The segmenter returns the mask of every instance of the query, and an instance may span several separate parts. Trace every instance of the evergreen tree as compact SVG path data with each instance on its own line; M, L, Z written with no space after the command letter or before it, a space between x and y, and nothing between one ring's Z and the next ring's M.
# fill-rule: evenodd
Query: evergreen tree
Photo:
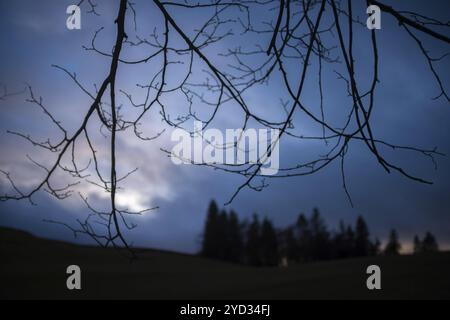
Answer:
M246 251L247 261L250 265L257 266L261 266L260 243L260 225L257 214L254 214L253 219L248 228L247 232Z
M295 261L299 261L300 259L300 249L292 227L288 227L285 231L284 234L285 248L285 252L284 252L288 260Z
M353 255L354 239L354 234L351 226L345 226L344 222L340 220L339 230L336 234L333 240L333 257L340 259L349 257Z
M355 234L355 256L359 257L364 256L368 256L370 251L371 245L372 245L369 239L369 231L367 225L362 216L358 216L356 223Z
M217 258L217 253L218 243L219 239L217 238L218 218L218 208L216 203L213 199L209 205L205 224L203 237L202 248L201 252L203 256L211 258Z
M416 234L414 237L413 244L414 248L413 249L414 254L417 254L422 252L422 243L420 239Z
M392 229L390 233L389 239L384 252L387 255L398 255L400 250L401 246L398 239L398 235L395 229Z
M278 263L278 249L277 236L274 228L271 222L266 218L263 221L261 228L261 241L260 239L262 264L269 266L276 266Z
M374 242L370 241L369 228L361 215L357 219L355 229L350 225L346 225L341 221L337 232L330 233L324 221L320 215L319 210L315 208L310 219L306 218L304 214L300 214L295 224L277 233L271 221L265 217L261 224L256 213L249 223L246 219L241 224L237 215L233 210L228 214L225 210L219 211L216 201L212 200L209 205L204 228L201 253L205 257L230 261L236 263L242 262L256 266L267 265L272 266L277 265L281 256L293 261L301 262L334 258L344 258L356 256L374 256L380 254L380 241L376 238ZM439 247L433 234L428 231L422 241L416 234L414 238L414 253L439 251ZM392 228L384 251L385 255L398 255L401 248L397 231Z
M312 240L311 253L313 260L323 260L331 258L331 245L329 237L329 233L325 223L321 217L318 209L314 207L312 216L309 223L311 232Z
M312 259L311 254L311 232L309 228L309 223L307 219L304 214L300 214L297 220L295 228L296 234L293 235L297 238L298 255L298 261L308 261Z
M228 216L226 211L222 210L219 215L218 217L218 221L217 225L216 234L215 236L217 240L216 242L217 244L217 258L221 260L229 260L230 258L230 252L227 241L228 239Z
M237 214L233 211L231 211L229 216L228 223L227 241L228 253L228 260L236 263L242 260L243 241L242 239L241 228Z
M438 251L438 245L436 240L434 236L429 232L427 232L423 240L422 245L422 251L425 252L433 252Z
M371 246L370 254L371 256L375 256L379 255L381 250L380 251L381 244L380 240L377 238L376 238L374 243Z

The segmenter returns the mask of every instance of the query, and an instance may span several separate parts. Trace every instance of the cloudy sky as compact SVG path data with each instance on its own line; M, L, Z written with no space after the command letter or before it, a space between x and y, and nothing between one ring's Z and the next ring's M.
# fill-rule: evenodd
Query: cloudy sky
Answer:
M347 184L354 203L352 208L343 189L338 162L312 176L268 180L269 186L262 191L243 190L229 207L234 209L244 219L255 213L271 218L279 228L294 222L300 212L309 213L317 206L331 228L335 228L341 219L350 224L361 214L367 220L373 235L385 240L390 228L396 228L407 250L414 234L422 234L428 230L434 233L442 247L450 248L450 157L437 157L437 171L428 158L412 152L383 150L387 157L419 176L434 181L432 185L419 184L395 173L387 174L363 144L355 142L349 149L346 161ZM77 78L91 90L105 78L110 60L81 47L89 46L93 35L101 26L105 27L98 39L98 45L109 51L115 36L114 21L118 4L112 1L98 1L99 16L86 13L88 6L82 7L82 30L67 30L66 25L66 9L70 1L21 1L0 2L0 31L2 42L0 65L0 82L13 91L28 83L60 122L70 130L76 129L90 104L89 99L65 74L50 65L57 64L77 73ZM173 144L170 139L171 129L164 125L158 112L154 111L146 117L143 129L148 136L167 129L159 139L149 142L140 141L130 132L121 133L118 139L118 170L122 173L139 168L123 185L117 199L119 205L135 210L158 206L158 210L149 212L137 219L138 228L126 235L135 245L189 252L198 250L208 201L215 198L219 204L225 203L244 180L240 177L201 167L173 164L160 148L170 149ZM382 15L382 30L377 31L380 51L380 82L373 120L373 129L377 136L390 142L431 149L437 147L440 152L450 155L450 107L445 99L432 100L439 92L425 60L416 45L390 17ZM7 134L7 130L30 134L42 141L49 137L57 140L58 132L37 107L25 101L26 95L19 95L0 102L0 169L10 172L19 187L27 190L36 185L45 173L27 160L27 154L45 165L55 159L18 137ZM88 238L74 239L72 233L60 226L46 223L42 219L57 220L72 224L89 213L77 194L64 201L58 201L41 192L34 196L35 207L26 201L0 202L0 225L24 229L41 236L66 240L88 242ZM325 91L326 118L339 120L342 116L342 106L349 101L334 70L343 70L343 66L338 64L329 67L324 73ZM284 139L280 144L280 161L282 166L287 166L299 160L312 159L327 149L322 143ZM286 97L276 79L268 85L249 92L247 98L251 105L266 114L279 113L281 100ZM143 99L135 85L146 81L156 73L151 63L142 66L120 66L118 79L120 87L136 94L136 99ZM146 38L155 30L162 32L162 20L157 8L148 1L136 1L138 34ZM450 5L448 1L403 1L391 2L401 9L412 9L445 21L449 20ZM238 33L204 51L219 65L226 65L226 59L218 54L239 45L253 48L268 37L240 38ZM208 17L208 13L174 8L170 11L189 35ZM372 49L363 40L354 48L361 82L370 80L370 67L365 62ZM217 128L239 128L243 116L231 106L226 110L219 112L214 123ZM108 206L108 194L85 181L76 189L99 206ZM310 72L303 100L307 105L317 106L317 75ZM100 157L108 157L108 140L98 130L98 122L90 125ZM320 132L299 113L294 120L299 134L310 135ZM450 58L435 64L447 89L450 85ZM166 95L165 101L175 115L183 107L177 95ZM424 43L434 56L442 54L448 48L426 38ZM125 52L131 57L145 56L150 48L143 46ZM275 20L276 10L261 11L258 20ZM88 149L79 145L80 162L87 164ZM354 12L364 21L366 15L364 6L356 6ZM0 193L11 191L3 176L0 180ZM57 173L54 180L62 183L71 180L64 173ZM367 29L359 26L355 35L367 40ZM135 36L130 15L127 26L130 38ZM171 71L175 82L180 71L175 65ZM124 114L128 112L126 99L122 99ZM300 71L301 65L292 63L290 67ZM202 78L201 70L195 77Z

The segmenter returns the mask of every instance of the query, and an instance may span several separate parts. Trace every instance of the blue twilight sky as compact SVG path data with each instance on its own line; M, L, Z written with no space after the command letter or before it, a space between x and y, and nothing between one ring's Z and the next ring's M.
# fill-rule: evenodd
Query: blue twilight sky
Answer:
M438 169L425 157L409 152L382 150L387 157L417 175L433 181L433 185L418 184L395 173L387 174L362 143L351 143L346 160L347 183L355 206L351 208L343 189L338 162L312 176L268 180L270 186L261 192L244 189L230 206L244 219L255 213L270 217L278 228L293 223L301 212L309 214L316 205L332 229L342 220L351 224L360 213L367 220L373 235L385 240L390 228L397 228L407 251L413 236L429 230L434 233L442 247L450 248L450 107L445 99L431 100L439 91L420 50L391 17L383 14L382 29L377 32L380 55L380 82L373 119L373 129L377 137L393 143L437 149L449 156L437 158ZM66 9L73 1L20 1L0 1L0 36L2 43L0 54L0 83L7 85L11 92L29 82L37 96L42 96L45 104L70 131L76 129L90 103L89 98L75 86L65 74L50 65L57 64L77 74L78 79L92 92L108 73L109 59L82 48L89 45L93 35L102 25L106 28L98 35L98 46L109 52L115 36L114 21L119 1L97 1L99 16L87 13L89 8L83 4L81 30L67 30L66 25ZM159 139L151 142L138 141L129 131L121 134L118 141L118 170L123 174L135 168L140 170L127 180L118 196L118 204L136 210L159 205L159 210L148 213L136 220L140 226L127 235L135 245L189 252L197 252L208 203L213 198L221 205L226 202L244 179L199 166L175 166L159 148L171 149L170 128L163 124L158 110L153 110L144 120L143 131L149 135L168 129ZM17 137L7 134L7 130L29 133L41 140L59 138L55 128L36 107L24 101L27 95L19 95L0 102L0 169L10 172L20 188L28 189L37 184L44 174L27 160L26 154L48 165L54 158ZM0 202L0 225L20 228L42 236L73 241L72 234L61 226L44 223L42 219L52 219L74 224L77 218L84 218L89 213L77 194L64 201L56 201L43 192L34 197L35 207L26 201ZM349 100L334 70L344 72L343 64L333 64L324 70L326 118L339 125L347 109ZM255 111L273 119L280 115L280 100L287 99L279 80L275 76L269 84L250 91L244 96ZM136 35L147 38L154 31L160 34L163 28L161 15L151 1L136 1L138 31L134 32L132 16L128 15L127 32L132 41ZM280 162L283 167L313 158L331 147L319 142L299 141L287 138L280 143ZM228 59L217 54L239 46L245 49L254 49L256 44L267 44L271 35L243 35L236 32L231 36L203 51L217 65L227 69ZM142 66L119 66L118 85L142 101L142 92L135 87L137 83L148 83L161 61L157 59ZM355 56L359 80L366 85L371 78L371 50L367 29L360 26L356 30ZM415 1L385 1L402 10L413 10L446 21L450 20L450 4L447 0ZM207 19L210 12L170 8L171 13L182 28L190 35ZM218 128L238 128L242 123L242 113L232 103L219 112L213 125ZM318 112L317 63L313 62L302 100ZM82 183L77 190L100 206L108 206L108 195L88 183ZM296 133L307 135L320 134L320 129L306 120L305 116L298 112L295 117ZM108 156L108 140L99 133L95 121L89 125L100 157ZM181 96L174 94L165 96L164 100L174 118L185 106ZM255 11L255 24L276 19L275 5ZM450 87L450 57L435 64L446 88ZM143 57L154 49L148 46L134 47L125 46L123 55L129 58ZM420 34L433 57L440 55L449 48ZM184 70L182 64L170 66L169 85L173 85ZM355 1L354 14L365 22L365 6ZM192 80L203 81L205 66L198 63ZM288 65L292 77L297 76L303 65L291 61ZM125 115L132 116L133 112L123 95L120 99ZM80 146L80 163L86 163L87 149ZM0 180L0 193L10 190L3 176ZM54 178L59 183L69 181L66 175L59 173ZM183 46L175 34L170 41L173 46ZM204 105L194 103L193 107L202 115ZM329 23L330 6L324 18L324 24ZM107 170L107 160L101 162L102 169ZM239 13L230 12L228 17L239 17ZM254 63L262 62L265 57L256 57ZM76 239L85 243L89 239ZM333 40L330 34L325 39Z

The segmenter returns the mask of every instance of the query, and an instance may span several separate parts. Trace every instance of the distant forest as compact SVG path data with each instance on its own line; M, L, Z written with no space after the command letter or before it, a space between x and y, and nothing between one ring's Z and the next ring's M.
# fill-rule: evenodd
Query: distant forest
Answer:
M271 266L282 265L287 266L289 262L306 262L357 257L373 256L382 254L389 255L398 255L401 247L397 230L391 229L386 246L382 249L379 239L371 239L368 225L362 216L357 217L354 227L341 221L338 230L329 230L318 209L316 207L309 218L303 214L299 215L295 223L283 229L276 229L267 217L262 220L255 214L251 220L239 221L238 215L233 211L220 210L215 201L210 201L203 233L201 255L209 258L255 266ZM438 251L437 239L428 231L422 240L418 236L414 237L414 254L427 252Z

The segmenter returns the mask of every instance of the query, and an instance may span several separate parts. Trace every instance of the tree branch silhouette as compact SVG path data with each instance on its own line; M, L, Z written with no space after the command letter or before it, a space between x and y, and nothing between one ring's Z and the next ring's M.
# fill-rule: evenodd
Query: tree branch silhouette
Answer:
M324 0L295 0L187 1L151 1L154 9L163 22L146 37L141 36L137 16L141 14L148 18L148 14L136 4L126 0L120 0L115 21L115 40L110 51L99 47L98 38L102 36L103 27L95 32L89 46L83 46L84 50L109 60L109 70L100 85L92 93L75 74L59 64L52 66L65 74L92 102L73 134L48 109L42 97L37 96L31 85L27 85L28 102L39 108L58 131L60 136L57 140L40 141L27 134L16 131L8 132L56 156L52 164L47 166L28 156L29 161L46 174L30 191L24 191L7 170L0 171L10 185L11 193L0 196L0 201L31 199L37 192L44 190L61 201L72 195L74 186L83 180L108 193L110 210L97 210L89 202L87 197L80 195L90 212L85 220L78 219L76 228L64 222L48 221L62 224L76 234L87 234L101 246L125 247L135 257L132 247L122 232L126 229L133 229L135 225L127 221L127 217L147 211L132 212L117 205L118 185L137 170L133 170L119 177L117 172L118 154L117 136L123 131L132 130L136 138L145 141L152 141L162 135L166 129L151 135L145 134L142 127L151 111L157 109L162 120L168 128L184 128L193 135L199 133L186 128L191 120L203 121L202 130L212 126L219 117L219 111L233 105L238 107L240 127L242 131L251 125L279 130L280 134L276 141L271 141L256 163L248 161L237 164L219 164L180 159L198 166L208 167L242 177L243 181L229 197L229 204L246 188L261 191L268 185L265 180L311 175L337 162L341 173L343 190L352 205L345 168L345 159L351 146L355 143L363 144L367 150L386 172L395 172L414 181L428 184L432 182L408 172L402 165L392 162L384 153L385 149L411 152L427 157L436 165L435 157L444 155L435 148L397 145L379 138L374 130L372 116L377 106L377 89L380 85L380 54L376 30L355 33L356 28L365 27L355 16L352 1ZM396 20L420 50L441 93L435 99L442 98L449 102L445 81L439 76L437 64L448 56L433 58L425 47L422 35L440 44L449 45L449 36L437 30L448 30L450 24L414 11L399 11L377 0L367 0L366 5L375 5ZM315 155L312 159L280 168L278 175L270 176L261 173L262 164L276 144L286 137L297 140L324 142L328 152L323 155ZM266 115L246 95L251 89L272 84L274 77L281 82L285 97L281 101L276 116ZM345 121L339 124L327 114L328 106L339 107L335 102L326 102L324 94L327 89L322 79L325 68L333 69L342 66L344 71L332 70L337 74L336 85L342 84L341 93L351 100L350 106L341 106ZM137 94L119 86L119 65L149 67L147 83L136 83ZM102 173L99 157L87 123L95 123L109 134L108 175ZM363 37L370 39L371 53L361 64L371 65L371 73L363 75L370 80L367 86L360 80L354 52L355 41ZM308 105L304 96L305 87L310 75L317 68L317 88L319 96L317 105ZM296 131L295 114L302 114L311 124L321 127L321 135L307 136ZM257 42L255 48L229 47L227 40L233 37L250 37ZM178 17L193 13L205 17L198 28L183 27ZM172 95L179 97L186 106L185 111L172 115L166 97ZM90 157L87 165L79 165L77 144L83 144L88 148ZM52 180L58 170L77 180L58 187ZM88 6L88 12L99 15L98 5L90 1L81 0L79 4ZM138 58L129 58L125 52L138 47L146 54ZM10 93L4 85L0 98L2 102L24 91ZM213 145L217 150L237 149L242 136L232 145ZM211 48L219 44L225 46L226 50L215 55ZM136 111L137 115L130 119L123 109ZM183 72L171 70L175 66L184 68ZM178 157L163 148L168 157ZM70 159L66 165L65 156Z

